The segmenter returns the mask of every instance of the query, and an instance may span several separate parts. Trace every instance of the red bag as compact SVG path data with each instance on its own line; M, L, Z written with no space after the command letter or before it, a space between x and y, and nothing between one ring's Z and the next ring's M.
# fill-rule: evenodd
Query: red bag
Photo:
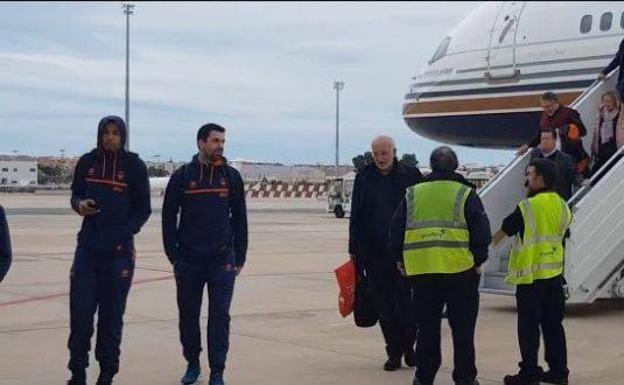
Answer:
M356 270L354 261L350 260L345 263L334 270L340 291L338 299L339 311L342 316L346 317L353 312L353 307L355 299L356 281Z

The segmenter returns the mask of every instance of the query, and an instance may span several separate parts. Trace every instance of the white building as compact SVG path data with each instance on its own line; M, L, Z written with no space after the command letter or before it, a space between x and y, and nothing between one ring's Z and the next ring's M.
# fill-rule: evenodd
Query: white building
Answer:
M175 162L171 161L165 162L160 162L146 161L146 167L151 168L149 167L153 167L157 169L161 169L165 171L170 175L176 170L186 163L184 162Z
M36 161L0 161L0 187L21 187L36 186L38 183L38 167Z
M264 180L271 181L279 181L289 183L302 181L314 183L321 183L325 181L325 172L308 166L301 166L297 165L293 166L285 165L277 163L269 163L253 162L242 160L233 160L228 162L233 167L238 170L245 182L256 182Z

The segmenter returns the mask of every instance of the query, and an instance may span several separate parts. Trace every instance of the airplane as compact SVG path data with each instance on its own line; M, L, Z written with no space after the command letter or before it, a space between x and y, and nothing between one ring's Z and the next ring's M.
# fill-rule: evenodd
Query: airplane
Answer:
M502 2L487 2L473 11L454 29L444 37L424 70L414 77L404 98L403 117L410 129L422 136L444 143L476 147L506 149L515 148L530 141L535 133L541 111L539 104L540 96L548 90L558 94L562 105L570 103L595 82L600 71L612 60L624 35L624 2L534 2L506 1Z

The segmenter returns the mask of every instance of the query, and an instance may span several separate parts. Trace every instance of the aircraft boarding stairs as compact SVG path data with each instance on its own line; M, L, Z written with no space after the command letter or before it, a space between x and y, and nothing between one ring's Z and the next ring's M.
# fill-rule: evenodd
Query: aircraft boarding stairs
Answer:
M568 287L568 303L591 303L597 299L624 297L624 160L622 148L601 169L591 180L589 185L578 190L568 203L573 213L573 220L570 230L570 238L566 241L565 260L565 275ZM503 219L515 209L518 202L526 197L525 173L530 157L530 151L524 155L519 156L487 184L479 192L490 221L493 234L500 229ZM481 292L514 295L515 288L506 284L505 279L509 255L513 239L507 238L495 249L491 248L488 262L484 266L481 287ZM618 70L614 70L604 82L595 82L572 103L571 107L578 110L588 131L584 141L585 149L589 152L594 127L602 94L608 90L614 90L618 75Z

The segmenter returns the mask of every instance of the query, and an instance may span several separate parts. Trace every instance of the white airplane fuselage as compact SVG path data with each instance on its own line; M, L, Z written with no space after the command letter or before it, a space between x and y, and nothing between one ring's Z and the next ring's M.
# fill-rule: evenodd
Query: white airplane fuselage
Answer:
M570 103L595 81L600 71L612 60L624 35L624 2L489 2L476 9L445 37L426 67L419 75L415 76L404 99L403 116L408 126L418 134L445 143L479 147L510 148L526 143L535 133L541 110L539 104L540 96L548 90L558 94L563 105Z

